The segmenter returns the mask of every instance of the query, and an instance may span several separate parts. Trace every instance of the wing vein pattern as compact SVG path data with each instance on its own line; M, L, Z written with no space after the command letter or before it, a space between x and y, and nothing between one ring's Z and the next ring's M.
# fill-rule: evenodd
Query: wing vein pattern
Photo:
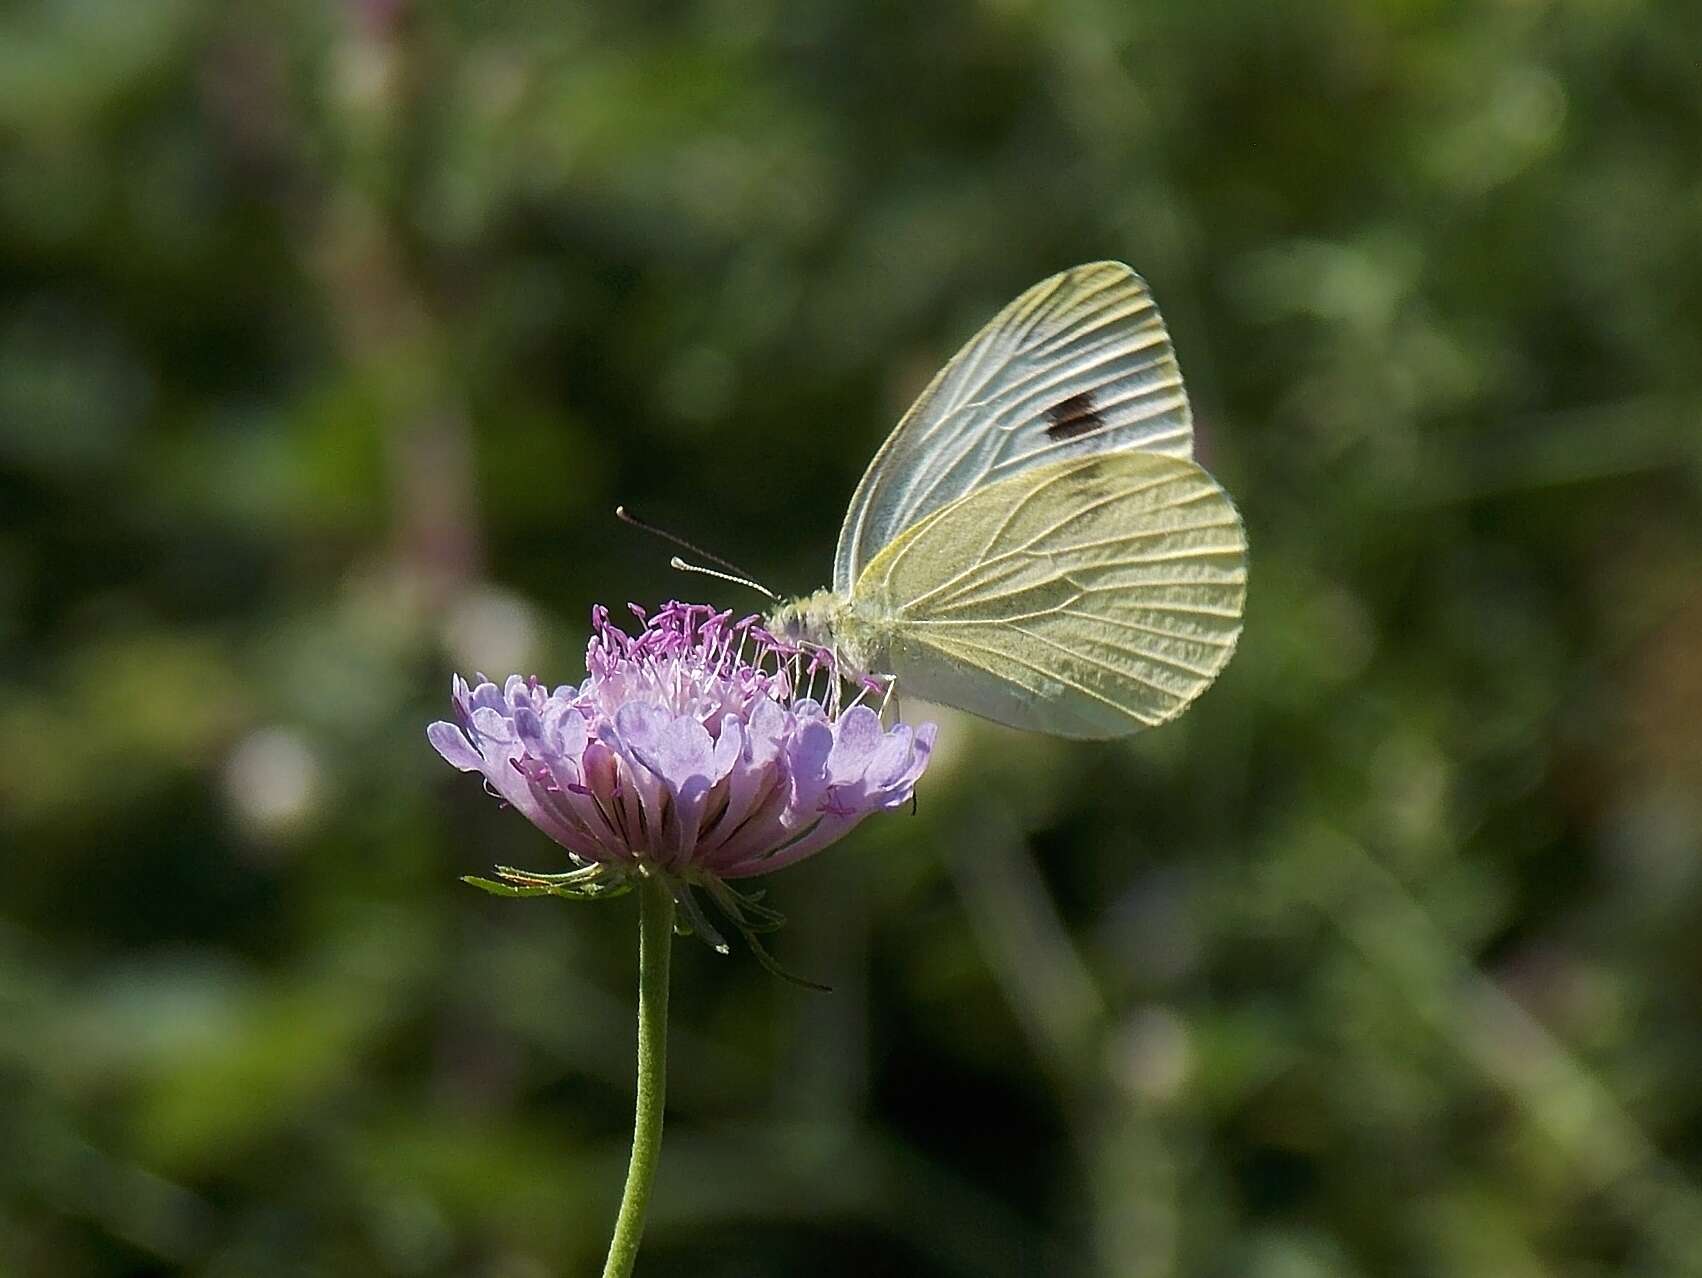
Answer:
M1159 724L1181 712L1227 665L1239 636L1245 592L1245 535L1236 509L1214 480L1190 460L1144 451L1071 456L971 490L910 527L871 560L855 584L853 599L880 633L884 660L904 692L957 706L1009 725L1077 737L1111 737ZM985 548L979 558L964 566L965 546Z
M1143 280L1121 262L1098 262L1072 268L1037 284L1018 297L965 345L927 387L877 454L856 490L838 541L833 589L846 595L875 555L925 518L973 490L1070 458L1137 449L1185 459L1192 456L1192 415L1165 325Z

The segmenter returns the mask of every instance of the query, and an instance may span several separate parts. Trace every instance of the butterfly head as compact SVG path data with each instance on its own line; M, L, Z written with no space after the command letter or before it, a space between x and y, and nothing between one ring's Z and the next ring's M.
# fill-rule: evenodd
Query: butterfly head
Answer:
M782 604L766 618L767 629L777 637L789 643L830 648L834 646L837 623L845 610L845 601L831 591L821 590L811 595L792 599Z

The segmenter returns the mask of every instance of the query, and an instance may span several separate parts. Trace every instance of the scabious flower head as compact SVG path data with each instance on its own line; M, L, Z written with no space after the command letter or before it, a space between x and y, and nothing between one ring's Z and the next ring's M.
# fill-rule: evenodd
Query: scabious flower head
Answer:
M870 701L881 689L867 680L848 697L830 651L800 649L764 631L755 616L734 622L730 613L672 601L651 617L632 605L641 628L635 636L613 625L605 608L595 609L584 683L547 689L535 678L510 677L501 688L481 676L473 686L456 675L452 688L455 721L431 724L428 739L451 765L483 774L489 788L567 850L575 868L561 876L499 870L512 894L590 894L625 887L636 874L662 874L699 930L716 939L690 901L691 886L705 887L738 924L749 920L753 899L728 892L724 883L788 866L827 847L873 812L907 804L934 745L935 725L886 727ZM757 922L779 917L758 908Z

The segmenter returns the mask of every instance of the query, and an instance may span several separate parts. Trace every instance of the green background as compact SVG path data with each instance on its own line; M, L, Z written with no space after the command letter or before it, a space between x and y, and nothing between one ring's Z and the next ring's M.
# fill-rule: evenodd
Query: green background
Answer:
M743 607L738 590L671 574L666 550L610 518L620 500L798 593L824 583L839 514L865 461L924 379L1011 295L1066 264L1116 256L1152 281L1194 394L1203 460L1239 500L1253 545L1246 635L1226 677L1177 725L1109 746L1026 738L950 716L916 815L874 819L830 853L771 880L782 962L837 989L813 996L689 942L677 951L670 1131L641 1275L1594 1278L1702 1269L1702 5L1615 0L810 3L217 3L213 0L23 0L0 20L0 1274L550 1276L594 1272L614 1212L629 1122L636 903L498 902L455 881L494 862L557 867L554 847L427 748L454 669L578 679L590 605L685 595Z

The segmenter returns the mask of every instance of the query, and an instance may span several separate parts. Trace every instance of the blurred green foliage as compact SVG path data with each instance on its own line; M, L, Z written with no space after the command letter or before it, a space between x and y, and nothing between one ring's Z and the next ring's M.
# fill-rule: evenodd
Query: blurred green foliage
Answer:
M1177 726L1102 748L1020 737L952 717L916 817L872 822L836 852L775 879L783 962L838 989L820 998L687 944L677 965L671 1126L643 1274L1568 1278L1702 1272L1702 122L1702 9L1690 0L844 4L17 0L0 21L0 1271L8 1275L551 1275L592 1271L613 1214L630 1116L635 906L492 901L454 881L495 861L551 866L552 846L427 749L452 668L577 679L589 605L702 594L609 513L622 500L799 592L823 583L839 513L864 462L913 392L973 328L1034 279L1081 259L1123 257L1151 279L1193 388L1205 460L1242 502L1254 548L1248 631L1228 676Z

